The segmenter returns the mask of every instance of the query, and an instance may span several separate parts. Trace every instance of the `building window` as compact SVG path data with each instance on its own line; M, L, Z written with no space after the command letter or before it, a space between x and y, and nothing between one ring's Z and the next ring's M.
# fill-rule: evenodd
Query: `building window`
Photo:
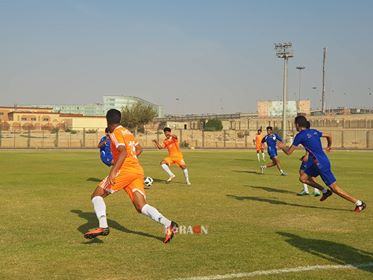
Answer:
M34 117L30 119L32 120L30 121L36 121L36 118Z
M49 118L43 118L43 121L49 121Z
M22 117L21 120L22 121L27 121L27 118L26 117Z

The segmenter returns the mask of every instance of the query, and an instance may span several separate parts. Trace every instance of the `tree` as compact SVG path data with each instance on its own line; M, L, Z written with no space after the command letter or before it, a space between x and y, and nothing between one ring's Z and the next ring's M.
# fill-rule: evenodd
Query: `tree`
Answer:
M222 121L218 119L209 119L205 125L204 130L207 131L221 131L223 128Z
M156 111L152 106L143 104L144 103L137 102L136 104L130 107L126 106L128 107L123 108L122 113L122 117L121 124L125 127L133 131L134 131L136 135L139 129L143 129L145 125L152 121L157 115Z

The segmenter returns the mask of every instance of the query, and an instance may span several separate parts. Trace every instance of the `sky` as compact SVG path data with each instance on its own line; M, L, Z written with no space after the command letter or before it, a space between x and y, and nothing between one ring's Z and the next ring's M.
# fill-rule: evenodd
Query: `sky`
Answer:
M313 109L320 108L323 47L327 47L326 83L327 107L351 106L373 107L373 1L317 0L310 1L228 0L149 0L123 1L69 0L0 0L0 105L27 104L77 104L101 102L104 94L137 96L164 106L166 113L220 113L255 112L257 100L279 100L282 96L282 79L283 61L275 56L274 43L292 41L295 56L289 60L289 100L298 98L298 73L295 67L303 64L301 97L311 100Z

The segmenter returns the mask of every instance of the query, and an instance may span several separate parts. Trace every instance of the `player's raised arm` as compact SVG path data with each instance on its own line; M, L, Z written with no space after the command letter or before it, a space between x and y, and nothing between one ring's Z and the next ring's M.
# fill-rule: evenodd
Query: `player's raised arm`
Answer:
M153 142L156 146L156 148L160 149L160 150L164 148L161 144L160 146L160 143L156 140L154 138Z
M326 150L329 151L331 150L332 144L332 137L330 135L323 133L321 137L326 138L327 142L327 146Z
M115 183L114 180L121 167L122 166L124 161L127 156L127 153L124 145L119 145L117 149L119 153L118 158L115 162L113 166L110 171L108 179L111 185Z

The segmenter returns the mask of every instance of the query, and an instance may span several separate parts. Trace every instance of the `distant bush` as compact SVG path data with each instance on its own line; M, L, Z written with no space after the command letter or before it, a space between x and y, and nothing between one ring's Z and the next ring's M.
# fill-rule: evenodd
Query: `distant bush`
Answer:
M209 120L208 120L204 127L204 130L207 131L221 131L223 128L222 121L218 119L211 119Z
M50 130L51 132L51 134L55 134L59 132L59 128L55 127Z
M77 134L77 131L75 130L69 129L71 128L66 128L65 131L67 133L73 134Z
M97 129L88 129L90 130L86 130L85 133L88 134L93 134L97 133Z
M189 148L190 144L189 146L189 143L184 140L184 142L183 140L180 144L180 147L185 148Z

